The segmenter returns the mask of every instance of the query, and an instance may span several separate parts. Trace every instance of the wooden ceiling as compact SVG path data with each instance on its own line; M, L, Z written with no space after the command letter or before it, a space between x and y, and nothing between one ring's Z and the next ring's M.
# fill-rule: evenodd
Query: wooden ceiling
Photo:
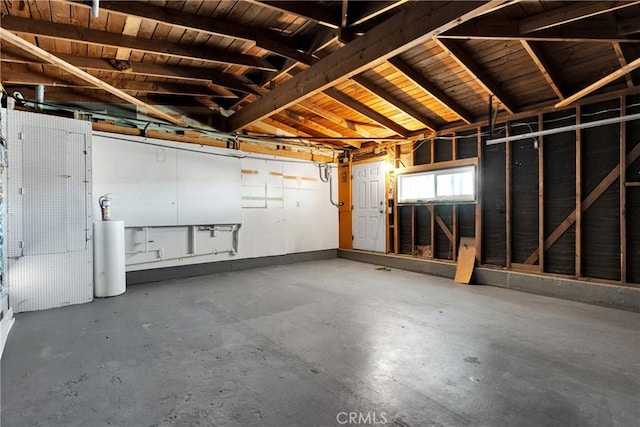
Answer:
M342 147L359 147L363 141L414 137L487 118L490 95L502 115L573 103L584 96L623 89L636 90L640 84L640 1L440 1L201 1L100 1L98 18L92 16L91 1L3 0L1 4L1 82L8 92L19 91L27 100L35 99L35 85L46 85L46 103L137 103L151 114L180 124L185 117L212 124L222 131L298 137ZM162 105L183 113L182 118L165 114Z

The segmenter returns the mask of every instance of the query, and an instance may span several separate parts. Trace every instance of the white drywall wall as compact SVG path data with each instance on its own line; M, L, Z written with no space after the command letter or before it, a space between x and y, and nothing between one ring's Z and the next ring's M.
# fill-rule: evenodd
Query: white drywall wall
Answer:
M112 193L113 197L111 214L113 219L125 219L127 260L127 271L246 258L250 258L338 248L338 209L329 202L329 184L320 180L317 165L312 162L280 157L257 155L237 151L136 137L93 132L93 205L95 218L101 218L97 200L101 194ZM235 190L217 203L202 199L203 206L223 210L238 202L241 206L238 236L237 254L233 255L227 251L234 246L232 232L226 227L213 228L217 223L214 216L212 221L194 221L173 226L160 227L157 218L175 217L175 212L198 208L197 202L203 188L186 193L180 198L176 189L179 185L175 164L167 161L178 157L196 162L201 171L203 167L215 170L225 168L227 176L218 175L218 188ZM117 190L123 188L122 176L144 191L119 199ZM235 173L229 169L230 160L229 156L238 156ZM140 152L150 148L154 155L139 156ZM337 178L333 183L334 199L337 199ZM160 159L165 163L166 173L158 165ZM160 197L164 205L158 206L155 197ZM210 174L202 178L207 181L216 174ZM158 211L149 215L149 206ZM146 149L141 149L141 143L149 144ZM159 158L156 154L158 147L162 153ZM127 225L126 216L134 222ZM135 157L137 161L124 160ZM181 205L181 200L189 204Z

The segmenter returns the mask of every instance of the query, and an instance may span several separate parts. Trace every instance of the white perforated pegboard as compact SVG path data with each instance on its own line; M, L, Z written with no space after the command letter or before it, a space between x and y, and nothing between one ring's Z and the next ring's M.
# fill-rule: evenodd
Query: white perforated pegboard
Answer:
M17 312L37 310L92 301L93 296L93 249L90 241L92 237L91 190L91 126L89 122L25 112L8 111L8 205L7 248L9 257L7 274L10 304Z

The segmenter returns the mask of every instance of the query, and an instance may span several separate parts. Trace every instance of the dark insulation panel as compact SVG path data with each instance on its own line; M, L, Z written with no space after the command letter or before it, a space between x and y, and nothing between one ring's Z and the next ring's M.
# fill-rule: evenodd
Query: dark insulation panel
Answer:
M505 175L506 171L505 158L505 144L500 144L485 146L487 137L483 137L483 148L481 170L480 174L483 229L483 239L482 262L486 264L506 266L506 188ZM503 136L495 132L495 137Z
M475 237L475 218L476 204L458 204L457 207L457 214L458 236L458 244L460 238L465 237Z
M575 209L575 132L568 132L545 136L543 141L544 147L544 232L545 240ZM545 272L571 275L575 275L575 225L572 225L545 253ZM548 114L544 116L544 129L548 129L571 125L575 125L574 110L570 110L559 113Z
M596 201L582 216L582 272L584 276L603 279L620 280L620 183L617 179ZM582 200L586 198L611 171L618 168L620 156L620 125L619 123L582 130L582 148L583 152L582 161ZM615 111L619 106L618 100L595 104L582 107L582 122L600 120L618 116L619 112Z
M430 212L426 206L416 206L415 209L415 245L431 245L431 216Z
M478 130L474 129L466 132L461 132L456 134L457 153L457 159L473 158L477 157L478 140L477 137L477 131Z
M398 219L399 229L399 243L398 254L413 254L412 241L412 206L399 206L398 211L399 221Z
M435 258L444 259L453 259L453 248L452 244L445 233L440 226L436 222L435 231ZM452 224L453 220L452 211L453 213L453 205L441 205L439 206L435 206L435 214L440 217L449 230L453 230Z
M538 157L539 153L536 147L536 141L533 138L511 142L511 214L512 236L512 261L516 263L523 263L538 248L539 238L538 231L539 227L538 194L539 185L538 176ZM513 126L512 135L517 135L538 130L537 121L531 122L523 122L527 126Z
M431 147L432 141L428 140L421 140L415 142L413 147L414 153L413 151L414 159L413 157L414 165L418 165L427 164L431 163Z
M452 139L436 139L435 148L435 162L449 161L453 159L452 146Z
M630 186L626 188L626 217L627 269L627 282L640 283L640 187L634 187ZM629 153L636 145L640 144L640 119L626 123L626 152ZM636 159L632 164L627 166L627 182L640 182L640 159ZM627 107L627 114L635 114L640 113L640 105L634 107L633 104L640 104L640 96L627 97L627 105L632 107Z

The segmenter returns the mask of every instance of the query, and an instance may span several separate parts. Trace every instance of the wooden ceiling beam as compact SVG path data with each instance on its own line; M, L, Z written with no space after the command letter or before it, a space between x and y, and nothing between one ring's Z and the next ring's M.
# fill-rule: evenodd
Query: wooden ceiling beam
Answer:
M294 39L284 36L272 30L265 29L254 26L244 25L210 17L199 16L174 9L169 9L147 3L143 4L138 2L124 1L108 1L102 0L99 8L129 17L144 18L155 22L214 35L252 41L259 47L285 57L301 62L313 61L311 56L299 50L302 46L298 46ZM90 7L83 2L67 1L75 6Z
M290 110L286 110L282 112L288 118L303 126L318 132L318 135L329 137L341 137L343 135L331 129L325 127L317 123L310 119L300 115Z
M370 119L395 133L405 138L409 136L410 131L402 126L391 120L382 114L357 101L334 88L327 88L324 93L340 103Z
M505 1L489 2L453 2L445 3L417 2L404 9L361 37L323 58L291 79L283 83L256 102L251 103L229 118L230 130L238 130L251 123L282 110L299 101L320 92L370 68L374 67L387 59L424 42L438 33L452 28L460 23L493 10L505 4Z
M304 18L333 29L338 29L340 26L340 17L338 13L334 14L328 9L322 7L311 2L305 1L272 1L262 0L256 2L257 4Z
M121 90L127 92L134 92L178 95L201 96L230 97L226 94L221 94L204 85L182 84L128 80L110 79L100 79L105 83L117 87ZM63 78L66 76L54 77L39 73L24 71L20 71L13 69L9 70L3 66L2 71L2 82L8 86L15 85L39 85L71 88L104 90L92 84L78 82L73 79Z
M184 80L205 81L223 87L241 92L257 94L256 86L247 78L228 73L221 72L204 68L172 66L132 62L117 62L123 69L118 71L109 60L61 53L54 53L61 59L81 69L86 70L115 73L122 75L135 75ZM2 55L0 55L0 61L7 62L30 64L42 64L44 61L35 56L10 46L2 46Z
M521 19L519 26L520 32L524 34L532 32L546 29L606 13L612 12L616 10L640 4L640 1L588 1L586 2L577 2Z
M484 70L482 70L463 48L453 41L448 39L438 39L436 41L444 50L464 68L466 72L470 74L488 93L492 95L504 106L505 110L511 114L515 113L517 109L510 97L501 89L497 85L487 74Z
M340 126L366 138L370 138L371 134L356 123L332 112L317 106L309 101L303 101L298 104L299 107L303 108Z
M383 1L361 2L351 2L350 7L360 6L360 9L355 12L355 16L348 19L347 25L351 27L359 25L408 2L408 0L397 0L393 1Z
M395 56L387 61L410 80L438 102L457 115L466 123L472 123L474 119L472 115L443 91L437 88L428 78L424 76L399 57Z
M558 83L558 77L552 68L538 45L533 42L521 40L522 45L529 55L532 60L538 68L549 85L558 98L562 100L566 98Z
M0 27L0 38L34 55L47 62L58 66L71 74L112 94L132 104L145 109L151 115L181 126L186 126L186 123L140 100L113 86L108 84L80 69L14 34L8 30L4 26L6 18L3 18L3 27Z
M640 43L640 38L620 34L617 27L609 21L600 21L596 24L592 23L576 22L557 28L552 28L525 34L519 31L519 21L515 20L487 17L464 23L438 36L438 38L457 39L498 40L521 40L534 41L590 43L598 42L609 43L613 42L630 43ZM598 31L593 30L595 25Z
M612 43L613 47L619 62L620 66L622 67L626 66L628 62L627 61L625 54L620 43ZM635 85L634 84L633 79L630 73L625 75L626 82L628 87L631 88Z
M229 65L238 65L261 70L274 70L278 69L263 58L240 53L230 52L210 47L185 45L159 40L147 39L85 28L72 25L41 21L13 16L3 16L2 25L4 29L17 33L25 35L45 37L102 46L108 46L164 55L180 58Z
M401 100L397 97L360 74L352 77L352 80L356 82L363 87L376 96L382 99L404 113L418 121L433 131L437 130L438 126L429 118L417 109Z
M638 58L621 68L597 81L578 92L568 97L554 106L557 108L564 107L588 95L598 89L612 82L638 68L640 68L640 58Z

